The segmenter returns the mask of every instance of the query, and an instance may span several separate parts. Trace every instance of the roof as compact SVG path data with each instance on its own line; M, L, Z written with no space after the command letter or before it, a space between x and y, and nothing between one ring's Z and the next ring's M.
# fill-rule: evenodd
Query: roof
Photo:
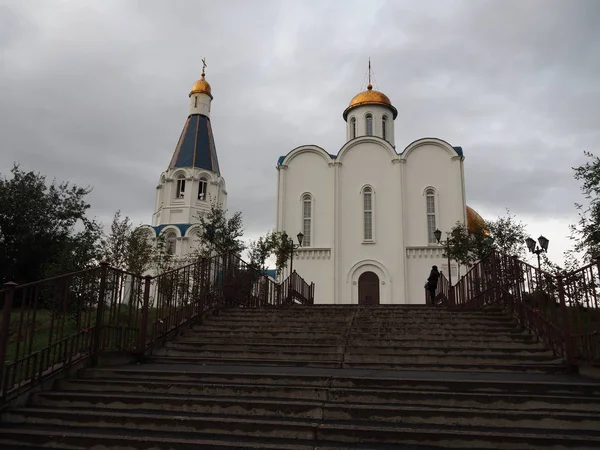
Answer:
M464 153L462 147L458 146L452 146L452 147L456 152L459 156L464 157ZM279 156L277 163L278 166L282 164L285 159L287 155L282 155L284 156ZM328 153L328 154L333 161L337 158L337 155L335 155ZM399 155L403 154L399 153L395 152ZM375 136L369 136L372 137L377 137ZM437 139L439 138L434 138Z
M179 140L176 147L169 165L169 169L181 167L194 167L208 170L220 175L220 172L215 143L212 131L210 120L207 116L199 114L193 114L188 117L185 123Z

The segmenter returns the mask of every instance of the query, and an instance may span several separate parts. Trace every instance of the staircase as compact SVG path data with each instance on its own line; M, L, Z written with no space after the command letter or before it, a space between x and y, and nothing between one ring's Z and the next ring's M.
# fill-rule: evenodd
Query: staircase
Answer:
M4 412L0 432L0 448L115 449L386 449L480 448L531 449L539 448L600 449L600 383L566 373L564 364L500 310L463 311L423 306L298 306L282 309L269 308L221 310L152 354L144 364L82 370L77 379L57 381L54 390L33 394L28 406Z

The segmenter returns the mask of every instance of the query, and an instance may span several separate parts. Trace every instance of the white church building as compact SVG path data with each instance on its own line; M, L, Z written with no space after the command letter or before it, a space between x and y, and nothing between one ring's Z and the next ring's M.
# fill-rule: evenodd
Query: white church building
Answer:
M369 82L366 90L355 96L342 114L346 124L346 143L335 155L315 145L301 146L280 157L277 166L276 229L293 236L300 232L304 235L302 246L294 251L294 268L305 280L315 283L315 301L319 303L401 304L425 302L423 286L433 263L446 273L448 269L442 248L436 241L433 232L438 228L445 234L458 222L466 222L469 229L480 224L483 219L465 204L464 161L463 150L437 138L423 138L411 143L401 151L397 150L394 127L397 111L387 96L375 90ZM210 117L212 93L203 69L201 78L193 86L189 95L189 112L167 168L159 176L151 225L144 226L150 239L161 235L176 258L184 257L199 244L199 215L210 210L210 201L215 201L225 209L227 205L226 183L220 171ZM457 267L451 267L453 279L457 274Z
M306 279L315 283L315 302L342 304L421 304L425 302L424 284L434 263L447 274L448 269L441 245L436 242L434 231L439 228L445 236L458 221L471 227L482 218L466 205L463 150L437 138L421 138L399 150L396 144L394 127L397 111L388 97L369 83L366 90L353 98L342 114L346 127L346 143L335 154L315 145L299 146L278 160L276 229L293 236L303 233L303 244L294 252L294 269ZM452 274L456 281L457 267L451 266Z

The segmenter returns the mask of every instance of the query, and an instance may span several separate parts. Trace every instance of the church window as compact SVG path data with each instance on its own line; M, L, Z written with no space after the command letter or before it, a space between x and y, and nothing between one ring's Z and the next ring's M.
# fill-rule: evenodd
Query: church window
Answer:
M304 235L303 239L302 246L307 247L311 246L312 236L311 237L312 219L312 198L309 194L305 194L302 199L302 216L303 218L302 231Z
M176 249L176 234L173 232L169 232L166 236L165 242L166 246L166 251L170 254L174 254Z
M368 114L366 117L366 135L370 136L373 135L373 118L371 114Z
M175 198L179 199L183 199L184 198L185 190L185 179L181 177L177 179L176 190Z
M351 119L351 137L352 139L356 138L356 119L357 118L353 117Z
M428 243L433 244L437 242L434 233L436 229L436 225L435 192L433 189L428 189L426 192L426 205L427 219L428 239Z
M206 178L202 177L200 180L199 184L198 195L198 200L206 200L207 192L207 183L208 185Z
M195 96L194 99L194 107L197 107L197 104L198 96Z
M387 140L387 116L384 115L382 118L382 138L385 140Z
M363 220L364 232L363 239L366 241L373 241L373 193L371 187L366 187L363 191Z

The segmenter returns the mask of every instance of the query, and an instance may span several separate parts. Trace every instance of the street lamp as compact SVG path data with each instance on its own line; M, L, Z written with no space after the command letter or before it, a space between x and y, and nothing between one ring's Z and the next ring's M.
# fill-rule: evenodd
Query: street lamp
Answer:
M450 256L450 246L449 248L450 243L448 239L446 239L443 243L446 247L446 252L448 260L448 277L449 285L451 288L452 284L451 270L450 263L451 263ZM434 230L434 235L438 244L442 244L441 239L442 232L438 229Z
M297 235L298 244L294 244L292 237L288 237L287 233L283 233L284 240L288 241L291 248L292 249L291 254L290 271L290 275L293 271L293 262L294 250L302 246L302 244L304 236L302 232L299 232Z
M548 239L541 235L540 236L537 242L529 236L525 242L530 252L536 254L538 263L538 269L541 270L541 265L540 254L547 252L549 243ZM539 247L536 245L539 244Z

